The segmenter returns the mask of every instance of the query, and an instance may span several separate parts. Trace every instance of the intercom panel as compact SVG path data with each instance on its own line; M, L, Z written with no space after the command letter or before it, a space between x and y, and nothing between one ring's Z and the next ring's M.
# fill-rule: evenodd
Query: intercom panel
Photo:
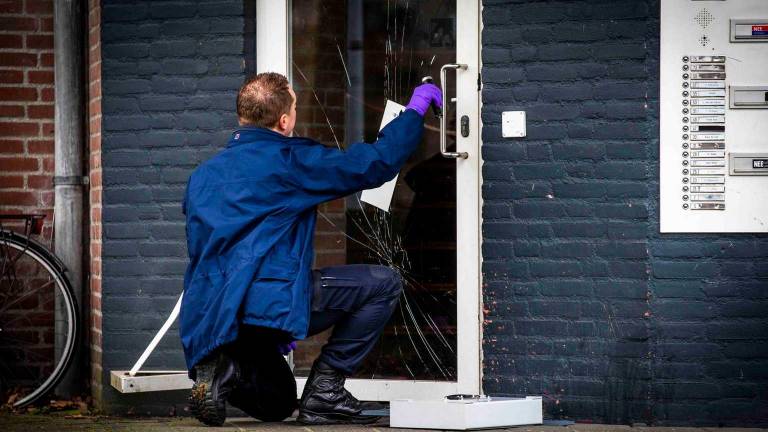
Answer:
M768 232L768 0L661 0L660 117L660 227L662 232Z

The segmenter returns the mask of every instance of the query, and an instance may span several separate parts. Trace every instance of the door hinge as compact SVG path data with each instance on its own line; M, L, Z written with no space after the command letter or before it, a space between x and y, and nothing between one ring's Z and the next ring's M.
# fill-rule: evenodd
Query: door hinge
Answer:
M480 91L481 89L481 75L482 74L478 73L477 78L477 91Z

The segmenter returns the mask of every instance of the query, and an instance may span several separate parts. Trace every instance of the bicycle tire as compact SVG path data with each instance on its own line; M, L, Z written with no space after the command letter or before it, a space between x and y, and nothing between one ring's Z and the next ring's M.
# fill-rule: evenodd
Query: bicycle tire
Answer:
M13 408L21 408L31 404L43 397L56 387L70 366L76 348L80 342L80 314L75 295L71 285L66 275L66 269L62 262L43 245L33 240L10 231L0 231L0 247L10 247L31 258L44 268L54 281L55 289L61 296L62 305L67 317L66 330L66 341L59 355L59 360L55 364L52 373L36 388L13 403ZM1 315L4 310L0 310Z

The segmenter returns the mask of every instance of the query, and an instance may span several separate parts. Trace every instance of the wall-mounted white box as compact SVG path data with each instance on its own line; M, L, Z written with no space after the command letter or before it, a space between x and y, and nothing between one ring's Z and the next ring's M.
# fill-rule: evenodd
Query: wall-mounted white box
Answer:
M502 113L502 136L506 138L517 138L526 136L526 115L525 111L506 111Z

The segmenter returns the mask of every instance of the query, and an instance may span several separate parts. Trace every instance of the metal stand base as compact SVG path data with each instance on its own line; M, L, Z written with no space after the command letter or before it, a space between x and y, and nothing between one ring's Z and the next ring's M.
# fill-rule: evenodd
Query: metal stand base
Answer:
M471 400L416 400L404 399L391 401L390 408L390 427L397 428L437 429L446 430L468 430L486 428L495 428L524 425L541 424L543 420L542 401L541 397L512 398L489 398L479 401Z
M141 371L132 376L129 371L111 371L110 378L110 382L113 387L122 393L133 393L159 391L192 389L193 381L188 378L187 371Z

